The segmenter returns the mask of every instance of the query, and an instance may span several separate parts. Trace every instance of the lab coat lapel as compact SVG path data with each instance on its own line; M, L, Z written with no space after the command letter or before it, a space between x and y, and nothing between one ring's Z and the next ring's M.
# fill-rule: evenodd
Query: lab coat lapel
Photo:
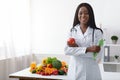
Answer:
M79 31L78 34L84 37L90 35L92 33L93 29L88 26L88 27L85 33L83 34L80 28L81 27L77 27L77 31ZM79 26L80 26L80 25L79 24Z
M76 30L77 28L77 35L81 36L78 38L82 39L92 34L93 30L93 29L88 26L88 27L85 33L83 35L81 28L80 30L80 25L77 25Z
M93 29L88 26L88 27L85 33L84 32L84 37L88 36L88 35L92 34Z
M83 39L84 35L85 34L83 34L81 29L80 28L80 24L77 28L77 34L81 36Z

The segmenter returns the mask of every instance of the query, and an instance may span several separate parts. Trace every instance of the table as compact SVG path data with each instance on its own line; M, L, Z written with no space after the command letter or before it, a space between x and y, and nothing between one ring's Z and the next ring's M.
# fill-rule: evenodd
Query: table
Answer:
M29 68L22 70L11 74L10 73L9 78L19 78L19 80L65 80L67 77L67 75L54 75L48 76L44 76L37 74L31 74L33 73L29 72Z
M55 75L49 76L44 76L37 74L31 74L33 73L29 72L29 68L23 70L10 74L9 77L12 78L19 78L19 80L64 80L68 77L65 75L61 75L53 76ZM100 67L101 70L102 80L120 80L120 72L104 72L104 71L103 67L102 67ZM102 65L103 66L103 63Z

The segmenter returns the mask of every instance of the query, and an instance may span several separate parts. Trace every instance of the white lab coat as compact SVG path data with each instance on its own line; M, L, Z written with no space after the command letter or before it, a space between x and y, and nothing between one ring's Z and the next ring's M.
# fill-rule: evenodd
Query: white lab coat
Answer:
M96 61L94 60L93 59L93 53L87 52L89 53L84 53L86 52L86 48L93 44L92 41L92 37L93 29L89 27L87 29L85 33L83 34L80 28L80 25L79 24L75 26L75 30L71 32L70 33L68 38L73 37L74 37L76 42L79 47L69 47L67 44L65 48L65 53L66 55L70 55L71 56L70 59L68 69L68 79L66 80L102 80L101 78L100 69L99 69L97 61L100 59L101 59L103 50L102 49L101 47L101 51L98 53ZM99 40L102 39L102 32L100 30L96 29L95 28L94 35L94 44L98 44Z

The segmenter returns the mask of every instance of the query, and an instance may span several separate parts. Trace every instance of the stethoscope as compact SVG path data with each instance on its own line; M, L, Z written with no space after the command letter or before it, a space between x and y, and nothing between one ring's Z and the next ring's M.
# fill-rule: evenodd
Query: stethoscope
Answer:
M73 27L70 31L73 33L77 33L77 29ZM92 44L94 44L94 30L96 29L93 29L92 36ZM73 35L73 34L72 33L72 35Z

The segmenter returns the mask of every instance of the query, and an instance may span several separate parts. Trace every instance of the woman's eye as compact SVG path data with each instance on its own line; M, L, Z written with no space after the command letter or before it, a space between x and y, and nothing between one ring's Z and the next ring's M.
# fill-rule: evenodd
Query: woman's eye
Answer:
M84 13L79 13L79 15L82 15Z
M89 13L87 12L85 13L83 13L87 15Z
M88 12L84 12L86 13L79 13L79 15L85 14L83 15L88 15Z

